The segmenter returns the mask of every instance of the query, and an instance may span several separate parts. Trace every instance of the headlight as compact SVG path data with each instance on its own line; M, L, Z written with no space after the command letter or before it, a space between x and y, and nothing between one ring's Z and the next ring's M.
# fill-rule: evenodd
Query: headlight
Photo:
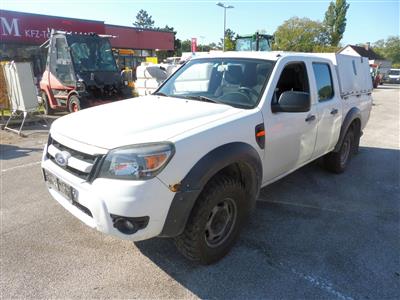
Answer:
M175 150L172 143L158 143L156 144L151 144L135 145L114 149L108 153L102 164L98 177L118 179L137 180L143 180L152 178L159 174L173 156Z

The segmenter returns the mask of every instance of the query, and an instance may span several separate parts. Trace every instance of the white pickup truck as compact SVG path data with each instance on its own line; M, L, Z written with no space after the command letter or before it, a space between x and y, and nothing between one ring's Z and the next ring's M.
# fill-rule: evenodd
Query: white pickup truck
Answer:
M343 55L270 52L266 53L227 52L190 60L165 81L153 95L126 100L88 109L59 118L52 125L42 161L43 174L51 195L72 214L89 226L105 233L124 239L136 241L157 237L171 237L175 239L177 247L188 258L206 265L217 261L227 253L237 239L246 218L254 207L260 189L320 157L328 169L337 173L344 171L352 154L357 152L362 131L369 118L372 101L368 59Z

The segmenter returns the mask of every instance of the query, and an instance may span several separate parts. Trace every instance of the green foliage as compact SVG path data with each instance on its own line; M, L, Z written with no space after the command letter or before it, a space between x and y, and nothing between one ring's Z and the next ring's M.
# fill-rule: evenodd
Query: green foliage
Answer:
M225 50L227 51L231 51L235 50L236 45L235 40L235 34L232 30L228 28L225 32Z
M273 50L297 51L300 52L312 52L318 48L320 52L327 43L327 37L325 29L321 22L311 20L307 18L302 18L294 17L285 21L282 25L278 27L274 35L275 39L273 46Z
M202 51L207 52L211 50L220 50L219 46L215 43L213 42L209 44L199 44L197 47L198 51ZM180 53L185 52L191 52L191 40L188 39L181 42L181 49ZM180 54L181 55L176 55L178 56L182 55Z
M157 28L160 30L169 32L173 32L175 36L177 33L177 31L175 31L174 27L171 27L167 25L166 24L164 28Z
M187 39L188 40L183 40L181 43L181 52L191 52L191 40Z
M340 50L340 47L325 45L315 45L312 52L323 53L334 53Z
M334 2L330 2L329 6L325 14L325 18L323 24L327 31L329 41L329 45L334 46L338 46L340 41L342 38L345 31L346 25L346 14L350 4L347 4L346 0L337 0Z
M236 43L235 32L228 28L225 32L225 51L234 51L236 46ZM220 39L220 40L217 46L218 49L222 49L223 47L223 39Z
M392 61L392 66L400 64L400 37L398 36L391 36L384 40L379 40L372 44L372 47L375 52L384 58L388 60Z
M151 16L144 10L140 10L136 16L136 21L132 24L136 27L143 28L154 28L154 21L153 21Z

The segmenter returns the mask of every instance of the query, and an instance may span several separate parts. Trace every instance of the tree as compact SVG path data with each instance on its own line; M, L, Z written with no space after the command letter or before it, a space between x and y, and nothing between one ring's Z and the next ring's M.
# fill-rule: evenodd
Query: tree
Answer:
M346 14L350 4L347 4L346 0L337 0L334 2L330 2L329 6L326 12L323 24L327 31L329 40L329 45L334 46L338 46L340 41L342 38L345 31L346 25Z
M236 45L235 38L235 32L228 28L225 32L225 50L227 51L231 51L235 50Z
M395 66L395 67L400 65L400 37L398 36L391 36L384 40L379 40L372 44L372 47L375 52L384 58L391 61L393 66Z
M153 21L151 16L144 10L140 10L136 16L136 21L132 24L136 27L143 28L153 28L154 26L154 21Z
M213 42L208 45L208 46L210 49L211 50L219 50L223 49L219 47L216 43Z
M225 51L230 51L235 50L236 45L236 41L235 32L228 28L225 32ZM223 49L223 39L219 39L221 40L218 42L217 48L222 49Z
M191 40L187 39L188 40L183 40L181 43L181 52L191 52Z
M279 26L274 34L275 38L273 46L274 50L296 51L303 52L313 52L317 47L319 51L326 45L327 39L326 31L322 23L317 21L313 21L307 18L292 17L291 19L287 20L281 25Z

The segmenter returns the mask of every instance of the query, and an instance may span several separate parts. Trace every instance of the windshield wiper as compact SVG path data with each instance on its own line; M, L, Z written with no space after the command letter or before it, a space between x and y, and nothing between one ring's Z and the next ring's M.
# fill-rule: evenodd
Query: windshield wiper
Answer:
M161 92L156 92L151 95L155 95L169 97L167 94Z
M191 95L189 96L184 96L184 98L192 100L198 100L206 102L214 103L219 104L225 104L226 106L226 103L221 102L215 99L210 98L205 96L198 95L198 96Z

